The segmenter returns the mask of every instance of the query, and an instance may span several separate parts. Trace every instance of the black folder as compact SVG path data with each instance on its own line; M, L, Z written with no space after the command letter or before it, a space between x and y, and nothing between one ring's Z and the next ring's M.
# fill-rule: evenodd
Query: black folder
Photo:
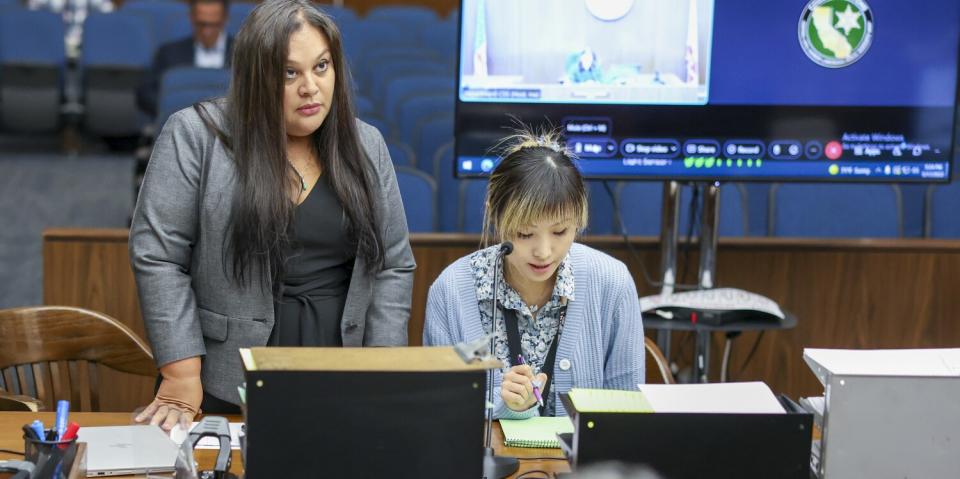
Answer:
M482 477L482 465L486 363L464 364L451 348L254 348L243 353L246 370L246 404L247 442L245 471L248 478L305 477L396 478L418 477Z
M561 399L575 426L575 433L561 436L561 446L574 468L589 464L610 461L647 465L667 479L722 478L809 479L813 416L782 395L779 400L787 412L782 414L658 413L606 413L578 412L567 394L561 394Z

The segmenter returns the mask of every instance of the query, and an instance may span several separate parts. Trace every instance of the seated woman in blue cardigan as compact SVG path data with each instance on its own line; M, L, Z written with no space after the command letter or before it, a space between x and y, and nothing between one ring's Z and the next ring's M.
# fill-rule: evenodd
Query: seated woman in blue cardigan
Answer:
M490 176L485 205L483 243L491 236L513 243L513 252L504 258L497 295L500 307L496 330L496 356L508 368L494 373L494 418L516 419L566 414L558 396L574 387L634 390L644 381L644 341L638 297L633 279L623 263L599 251L573 241L586 226L588 206L585 184L568 151L562 148L554 136L521 133L509 139L505 154ZM491 331L494 269L499 243L459 259L444 270L429 290L423 340L424 345L447 345L480 339ZM539 389L545 405L539 406L533 386Z

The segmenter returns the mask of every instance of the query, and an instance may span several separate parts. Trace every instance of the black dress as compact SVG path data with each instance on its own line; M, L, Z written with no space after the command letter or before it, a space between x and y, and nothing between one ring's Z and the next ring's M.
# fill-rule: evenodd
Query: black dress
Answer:
M291 248L288 252L281 294L275 301L275 324L268 343L274 346L342 346L341 321L356 250L350 246L346 230L346 219L341 205L325 176L321 176L309 195L296 209L293 227L293 239Z

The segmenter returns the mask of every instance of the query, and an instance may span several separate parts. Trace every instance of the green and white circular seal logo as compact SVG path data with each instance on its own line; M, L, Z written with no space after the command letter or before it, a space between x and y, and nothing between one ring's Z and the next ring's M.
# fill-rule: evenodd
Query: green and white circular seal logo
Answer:
M824 67L835 68L845 67L859 60L869 49L873 35L873 19L872 14L865 0L810 0L804 9L798 25L799 40L804 53L816 63Z

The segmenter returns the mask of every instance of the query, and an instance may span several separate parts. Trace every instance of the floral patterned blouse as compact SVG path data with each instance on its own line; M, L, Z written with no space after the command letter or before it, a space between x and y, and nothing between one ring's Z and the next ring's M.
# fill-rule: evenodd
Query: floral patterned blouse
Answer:
M574 274L568 254L560 264L557 271L555 286L552 295L546 304L540 307L527 305L516 290L505 281L501 271L498 296L500 307L516 311L521 337L521 349L527 362L533 369L535 374L541 371L552 342L557 336L560 325L560 313L569 301L574 300ZM492 319L490 313L493 297L494 267L497 252L501 246L498 245L474 252L470 257L470 265L475 281L481 321L484 329L488 334L491 330ZM504 363L506 370L516 362L516 358L510 358L505 322L502 314L498 314L495 343L496 357Z

